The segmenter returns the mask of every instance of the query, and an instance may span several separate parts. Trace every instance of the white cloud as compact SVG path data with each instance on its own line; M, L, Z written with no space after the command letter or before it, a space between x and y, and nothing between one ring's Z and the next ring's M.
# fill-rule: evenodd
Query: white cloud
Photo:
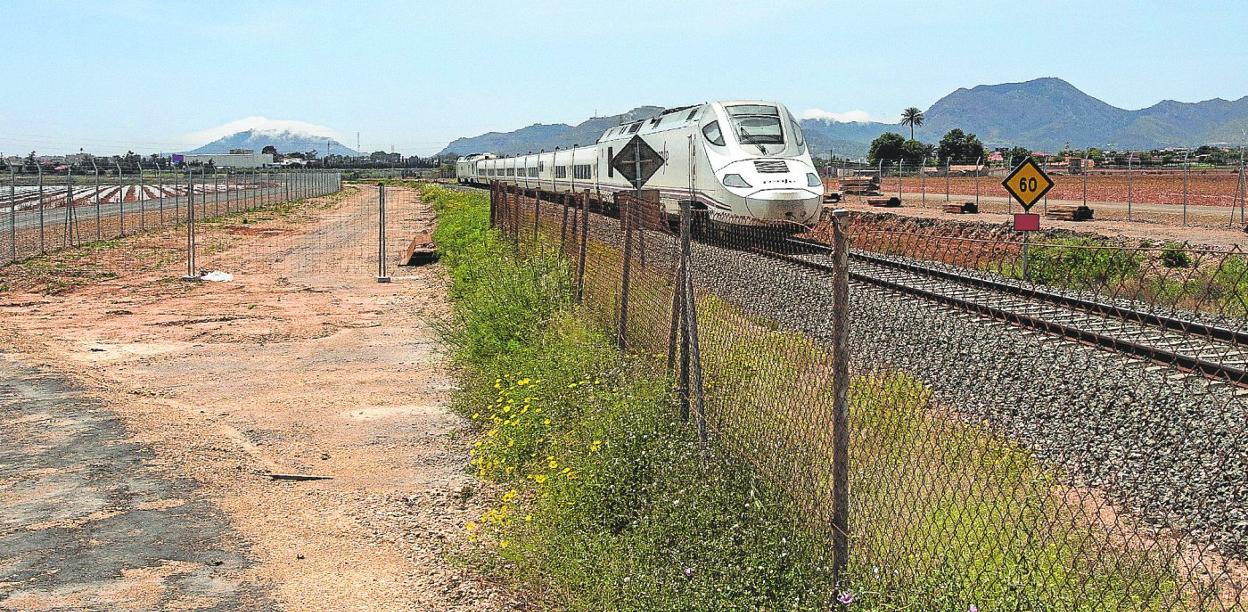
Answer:
M332 138L343 143L343 136L337 131L327 127L300 121L273 119L257 116L252 116L229 122L219 126L191 133L185 135L184 139L187 143L195 145L202 145L239 132L250 130L273 133L290 132L303 135Z
M828 120L840 122L867 122L872 120L868 113L862 110L852 110L841 113L826 111L817 108L813 108L800 112L800 119L815 119Z

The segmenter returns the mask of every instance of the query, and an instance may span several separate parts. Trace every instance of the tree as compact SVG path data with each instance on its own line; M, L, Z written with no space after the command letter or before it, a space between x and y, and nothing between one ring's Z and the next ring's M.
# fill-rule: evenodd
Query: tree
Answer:
M916 140L909 140L903 146L903 157L907 163L918 164L923 163L925 159L933 156L934 150L934 146L920 142Z
M273 145L267 145L262 148L262 154L271 154L275 155L278 153L276 147Z
M976 135L964 133L961 129L956 128L951 130L941 139L938 149L939 158L962 160L982 159L987 157L986 149Z
M916 107L911 107L904 109L901 117L900 124L905 125L909 125L910 131L911 141L915 140L914 133L915 127L923 125L925 118L924 113Z
M1009 149L1007 158L1015 165L1016 165L1031 154L1030 150L1024 147L1016 146Z
M868 158L872 163L876 163L881 160L894 160L904 157L904 147L906 142L903 136L899 134L891 132L887 132L874 139L870 146Z

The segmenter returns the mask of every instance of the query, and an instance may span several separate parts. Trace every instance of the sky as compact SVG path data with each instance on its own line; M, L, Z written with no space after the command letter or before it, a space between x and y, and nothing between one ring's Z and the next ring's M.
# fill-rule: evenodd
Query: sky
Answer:
M180 152L246 127L312 129L363 149L431 155L455 138L543 123L574 123L644 105L675 106L717 99L756 98L779 100L800 116L895 122L903 107L926 107L957 88L1056 76L1115 106L1136 110L1166 99L1189 101L1248 96L1248 2L1141 2L1053 0L1033 3L963 2L644 1L618 2L569 1L331 2L314 0L237 2L0 0L0 154L94 152Z

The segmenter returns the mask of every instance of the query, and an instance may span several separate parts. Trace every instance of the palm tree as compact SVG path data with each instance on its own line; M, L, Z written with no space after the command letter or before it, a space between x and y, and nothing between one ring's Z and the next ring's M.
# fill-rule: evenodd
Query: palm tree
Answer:
M910 126L911 140L914 140L914 127L923 125L925 118L923 111L915 107L909 107L902 112L900 123Z

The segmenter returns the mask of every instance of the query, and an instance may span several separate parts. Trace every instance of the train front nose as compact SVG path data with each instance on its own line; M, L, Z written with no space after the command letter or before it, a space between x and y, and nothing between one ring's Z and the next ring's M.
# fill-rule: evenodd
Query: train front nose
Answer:
M746 196L746 206L751 216L759 219L768 220L788 221L798 223L807 223L817 216L820 200L820 196L803 189L764 189Z

